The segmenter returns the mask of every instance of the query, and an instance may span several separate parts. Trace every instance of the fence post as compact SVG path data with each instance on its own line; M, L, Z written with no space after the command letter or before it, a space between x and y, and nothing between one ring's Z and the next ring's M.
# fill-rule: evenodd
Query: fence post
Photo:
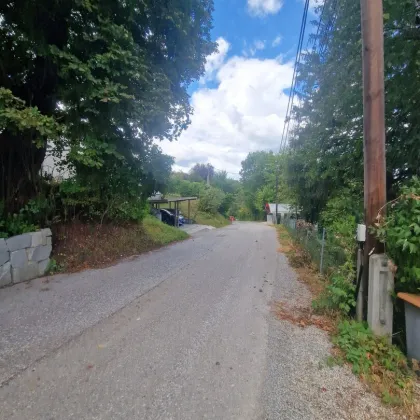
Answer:
M325 228L323 228L322 237L321 255L320 262L320 273L322 276L323 270L323 259L324 255L325 239Z

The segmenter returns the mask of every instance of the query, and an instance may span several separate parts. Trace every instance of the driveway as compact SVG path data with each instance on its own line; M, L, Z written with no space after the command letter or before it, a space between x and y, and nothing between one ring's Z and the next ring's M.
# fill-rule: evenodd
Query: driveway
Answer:
M259 223L235 223L225 228L206 231L186 241L131 259L109 268L68 275L55 276L0 290L0 402L0 419L102 419L326 419L393 418L345 367L326 368L325 363L330 345L326 334L312 327L305 329L275 319L270 312L270 302L274 299L300 300L309 298L306 288L297 281L284 256L278 253L275 229Z

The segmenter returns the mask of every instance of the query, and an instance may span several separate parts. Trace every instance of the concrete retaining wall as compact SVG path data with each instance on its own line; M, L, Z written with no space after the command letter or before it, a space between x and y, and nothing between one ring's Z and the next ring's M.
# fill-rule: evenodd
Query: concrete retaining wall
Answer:
M23 282L44 275L49 264L52 247L52 234L50 229L43 229L37 232L27 233L5 239L0 239L0 287L5 286L9 284Z

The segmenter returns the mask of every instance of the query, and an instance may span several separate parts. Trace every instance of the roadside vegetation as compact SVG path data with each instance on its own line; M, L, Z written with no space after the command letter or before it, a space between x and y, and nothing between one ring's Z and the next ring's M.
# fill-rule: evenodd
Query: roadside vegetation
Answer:
M173 242L180 241L188 238L188 234L182 230L166 225L154 217L146 215L141 223L130 223L121 225L109 224L104 225L80 223L64 224L55 226L54 231L56 242L54 247L50 269L50 274L63 271L72 272L86 269L106 267L125 258L137 255L155 249Z
M3 2L0 6L0 45L1 57L0 90L0 237L8 237L50 226L55 235L53 241L55 260L50 271L65 267L70 270L107 264L118 258L182 238L182 234L144 217L148 214L147 198L157 191L166 192L174 160L171 156L163 154L157 142L163 139L175 141L187 126L192 111L187 90L189 84L203 76L206 57L217 49L211 38L213 4L206 0L191 0L188 4L144 1L140 3L102 2L95 0L60 3L23 1L17 2Z
M287 253L291 264L314 293L310 310L299 319L310 319L313 325L315 317L324 317L325 323L334 321L333 338L336 347L335 361L350 363L354 372L362 377L386 402L404 407L407 415L420 418L417 376L418 362L405 359L405 328L403 302L396 298L396 292L420 293L420 211L419 122L416 102L420 89L419 75L420 69L420 11L418 5L410 0L398 1L384 0L385 90L387 205L380 210L374 225L368 227L384 244L390 267L395 276L393 345L374 336L366 325L352 320L355 308L356 272L356 251L355 232L357 223L363 223L363 92L361 41L360 2L343 0L338 8L334 0L327 0L315 11L323 19L310 39L314 46L305 51L297 73L296 94L299 98L298 105L293 107L291 119L298 123L293 124L288 139L288 148L280 154L285 162L285 170L280 172L280 184L291 204L296 205L301 219L297 226L318 234L325 228L327 243L331 248L326 250L327 263L322 278L318 269L310 269L319 263L314 256L310 235L299 235L294 228L279 227L281 249ZM283 307L279 313L286 318L289 312ZM332 248L338 250L339 254L330 252Z
M293 234L283 225L279 225L277 229L280 246L278 251L285 253L289 260L290 265L294 268L300 281L306 284L312 295L312 302L311 306L291 307L285 302L277 302L274 306L274 312L279 318L293 323L301 327L314 326L327 332L331 335L334 346L332 354L326 362L330 365L346 363L350 365L353 372L361 378L385 403L400 407L405 415L416 418L420 415L419 393L417 373L420 367L416 361L409 361L399 347L389 343L388 339L375 336L366 324L352 320L350 316L351 310L355 306L353 280L345 276L346 270L339 266L331 270L325 275L321 277L317 266L313 261L310 254L301 242L294 239Z

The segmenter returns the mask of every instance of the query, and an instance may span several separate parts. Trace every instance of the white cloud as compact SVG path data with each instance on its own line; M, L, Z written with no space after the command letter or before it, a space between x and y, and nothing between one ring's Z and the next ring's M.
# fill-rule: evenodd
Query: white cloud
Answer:
M283 0L247 0L248 9L251 14L257 16L265 16L269 14L276 14L282 8L283 4Z
M231 45L223 38L219 37L216 41L218 46L218 50L207 57L205 65L205 75L201 78L200 82L205 84L205 81L213 78L215 72L220 68L224 61L226 57L228 51Z
M253 56L258 52L256 51L264 50L266 45L266 42L261 40L255 40L249 51L249 55Z
M288 97L283 90L289 88L293 70L292 63L283 63L275 59L259 59L234 56L222 64L215 75L215 79L218 83L217 88L202 87L193 93L191 100L194 111L189 128L183 132L177 142L164 141L161 145L165 153L176 157L176 165L178 169L189 170L196 162L213 164L216 168L235 173L239 172L241 162L249 152L259 150L277 150L280 142Z
M280 35L276 37L272 42L272 47L276 47L277 46L281 43L282 39L282 38Z

